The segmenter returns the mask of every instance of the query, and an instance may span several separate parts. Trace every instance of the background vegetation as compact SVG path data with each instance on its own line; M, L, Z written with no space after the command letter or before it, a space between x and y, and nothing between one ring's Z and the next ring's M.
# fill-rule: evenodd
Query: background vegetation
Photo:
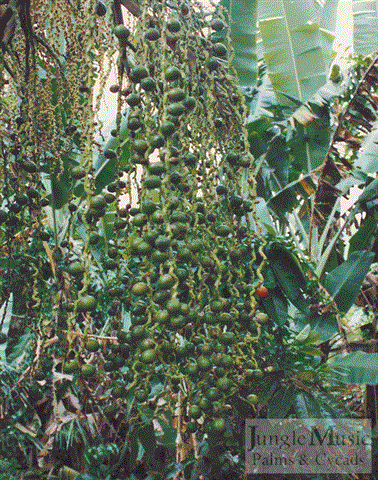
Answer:
M244 475L244 423L246 418L370 418L375 432L377 412L377 298L376 251L378 66L376 56L376 12L354 1L354 55L346 72L331 61L338 0L232 0L204 6L188 2L60 2L8 0L0 5L1 78L1 148L0 273L1 277L0 478L125 479L243 479ZM105 126L97 119L107 80L116 64L118 79L109 92L117 97L117 111ZM349 195L357 185L362 194Z

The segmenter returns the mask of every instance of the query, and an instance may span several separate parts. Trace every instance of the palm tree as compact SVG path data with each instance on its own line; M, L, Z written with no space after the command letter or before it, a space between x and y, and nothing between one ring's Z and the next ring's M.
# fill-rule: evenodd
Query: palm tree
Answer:
M343 78L336 67L331 67L337 1L225 0L207 10L184 2L115 1L110 5L100 2L24 2L9 0L0 10L2 171L1 244L2 406L9 433L0 435L0 455L18 455L22 468L27 456L43 470L62 473L67 479L86 469L93 478L134 478L138 468L142 478L152 478L160 470L164 479L180 474L193 479L205 474L241 478L242 462L222 451L216 459L210 456L224 434L232 451L240 440L228 423L242 427L241 417L260 415L275 418L292 414L306 418L318 413L331 418L351 413L325 389L325 382L378 384L376 369L360 367L375 358L376 319L369 324L367 342L353 336L345 319L355 301L376 308L375 277L367 275L374 260L376 185L376 58L363 60ZM370 32L375 12L355 12L356 51L369 54L376 48ZM107 126L95 124L107 78L115 65L118 79L109 89L117 98L117 110ZM340 213L341 197L356 183L364 192L345 214ZM375 421L374 388L367 390L368 415ZM354 235L342 236L360 214ZM336 367L345 364L349 369L341 378ZM118 200L126 195L126 209Z

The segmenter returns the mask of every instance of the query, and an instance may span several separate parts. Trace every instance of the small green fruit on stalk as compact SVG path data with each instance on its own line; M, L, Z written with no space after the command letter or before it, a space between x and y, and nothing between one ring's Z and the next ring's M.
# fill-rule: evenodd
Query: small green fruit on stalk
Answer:
M269 319L268 315L266 313L260 312L256 312L254 319L257 323L261 324L265 324Z

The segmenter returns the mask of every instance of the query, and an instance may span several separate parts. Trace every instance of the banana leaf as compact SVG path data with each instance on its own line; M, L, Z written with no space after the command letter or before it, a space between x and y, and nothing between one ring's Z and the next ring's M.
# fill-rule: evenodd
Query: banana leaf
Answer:
M299 203L299 197L306 199L315 192L315 185L310 175L303 176L297 180L290 183L284 188L275 194L268 202L268 207L272 209L277 215L282 215L293 210Z
M337 321L335 315L329 314L318 314L318 312L311 312L310 314L301 312L299 310L295 310L293 317L294 322L296 326L297 331L302 330L306 325L310 325L310 328L318 333L320 337L319 342L324 342L332 338L338 331Z
M323 281L323 285L336 302L337 306L341 312L347 312L353 304L359 292L366 275L369 271L372 262L373 262L375 254L367 250L353 252L347 260L328 274Z
M271 269L272 270L276 281L282 291L291 303L304 313L308 312L309 305L304 295L304 291L307 285L307 281L294 255L287 249L284 246L277 243L278 244L272 244L266 253Z
M286 298L282 291L280 287L276 287L271 289L269 287L269 295L264 301L264 309L268 315L271 320L277 325L283 325L287 322L288 318L288 306Z
M368 179L368 175L362 171L360 170L355 170L352 175L346 178L341 180L337 185L336 183L336 188L341 191L342 194L344 195L349 192L350 189L354 186L363 185L367 183Z
M287 137L287 145L288 151L294 158L292 172L295 168L300 174L305 172L309 173L321 165L328 151L333 129L330 120L330 103L343 93L345 88L344 84L337 85L333 82L329 81L315 92L307 102L299 104L298 108L291 115L288 120L289 127Z
M378 28L378 18L377 1L369 1L353 0L352 10L353 8L353 38L354 50L357 55L367 56L378 50L378 38L377 34Z
M260 227L262 235L266 235L268 231L274 235L275 227L273 221L266 203L264 199L259 196L256 200L256 215L259 220ZM255 225L255 220L252 213L248 213L249 220L251 224L251 229L255 231L257 230L256 223Z
M331 381L338 383L351 384L360 384L377 385L378 381L378 353L369 353L361 351L356 351L343 355L338 355L334 357L329 362L330 367L335 368L335 372L332 377Z
M358 199L359 205L360 203L361 208L371 208L371 203L378 199L378 179L374 179L374 180L367 184Z
M272 83L278 99L282 105L293 105L289 98L293 97L305 103L316 91L326 83L332 51L332 45L335 35L336 16L338 0L328 0L323 4L315 0L303 0L299 1L283 0L260 0L258 4L258 23L263 45L264 57Z
M259 74L259 83L254 89L242 87L242 89L249 107L248 123L256 121L262 118L269 118L273 117L272 108L278 105L278 102L270 79L266 69Z
M371 132L367 134L363 141L359 152L358 157L354 164L355 168L363 172L368 174L377 172L378 170L378 121L375 121Z
M326 418L332 426L337 418L352 418L352 413L341 402L327 393L319 391L308 392L302 391L297 391L295 397L294 404L294 408L298 417L304 419L322 419L326 422Z
M290 153L293 157L293 166L298 172L309 173L318 167L323 164L325 156L328 150L332 132L328 107L323 103L317 103L311 102L303 105L297 109L289 120L289 125L287 137L287 146Z
M364 223L349 240L349 247L348 254L349 258L353 252L360 250L368 250L372 248L375 237L377 226L376 220L372 217L367 217Z
M274 169L277 178L281 186L287 186L289 179L289 156L286 150L286 142L283 136L276 136L271 142L268 149L266 156L266 160L270 167Z
M258 68L257 61L256 39L257 33L256 19L257 15L257 0L222 0L221 4L226 7L230 15L231 21L231 38L235 56L234 55L233 65L237 72L239 80L240 86L245 87L252 87L256 86Z
M295 398L295 389L291 386L284 385L279 388L274 396L270 400L267 407L267 418L285 418L292 406Z

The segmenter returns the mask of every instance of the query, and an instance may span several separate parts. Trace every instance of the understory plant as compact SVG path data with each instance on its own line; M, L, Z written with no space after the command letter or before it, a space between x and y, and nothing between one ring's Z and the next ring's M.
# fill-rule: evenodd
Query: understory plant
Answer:
M268 210L262 196L261 168L268 154L256 164L259 121L251 120L252 107L240 90L228 11L223 5L213 4L207 11L200 2L146 1L134 5L135 26L127 28L120 2L51 2L40 0L34 4L9 2L0 19L5 28L1 40L4 54L1 58L1 137L0 284L2 341L0 456L15 463L15 471L32 467L42 476L76 479L244 479L244 426L246 418L299 416L348 417L351 412L323 386L338 370L327 362L332 346L349 343L342 316L352 304L374 257L367 249L335 268L323 282L311 259L304 258L282 230L272 227L280 218L277 205ZM107 90L118 99L112 128L105 128L97 117ZM284 140L278 123L264 138L266 148ZM107 86L115 68L117 80Z

